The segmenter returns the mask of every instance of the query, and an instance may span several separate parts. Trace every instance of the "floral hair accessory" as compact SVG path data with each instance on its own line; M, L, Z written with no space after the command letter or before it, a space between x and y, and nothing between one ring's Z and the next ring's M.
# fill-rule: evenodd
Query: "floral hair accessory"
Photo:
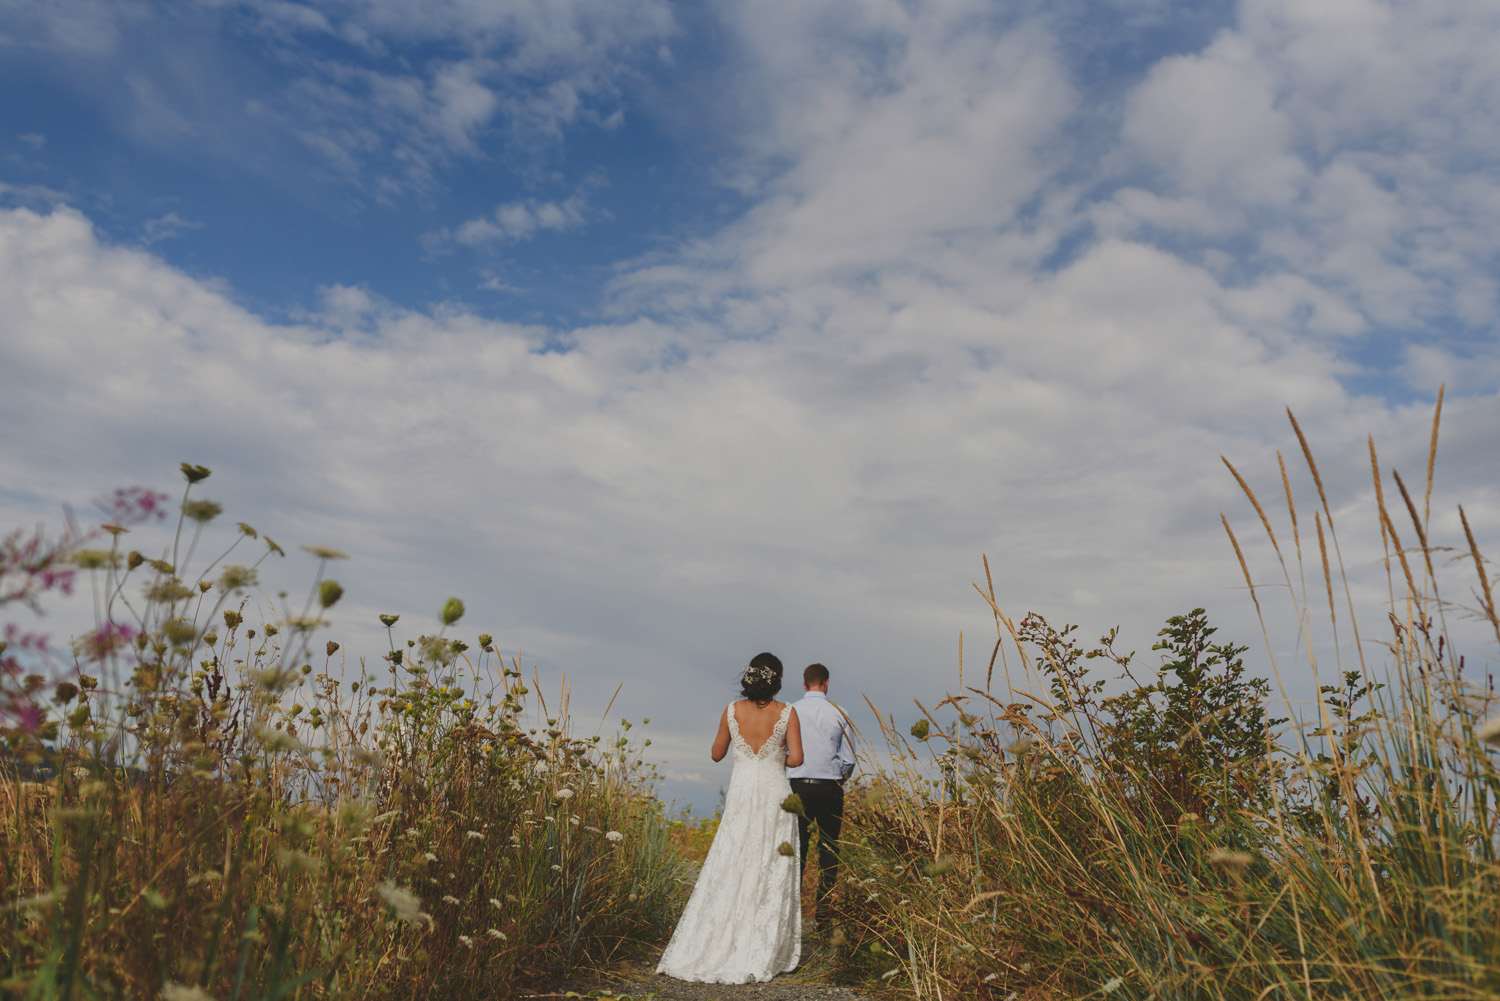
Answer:
M767 666L751 666L745 669L743 676L744 681L748 683L766 682L775 679L775 673L773 669Z

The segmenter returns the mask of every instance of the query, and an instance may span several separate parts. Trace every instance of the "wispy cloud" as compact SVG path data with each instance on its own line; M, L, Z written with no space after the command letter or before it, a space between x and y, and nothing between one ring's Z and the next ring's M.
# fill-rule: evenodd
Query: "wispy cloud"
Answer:
M160 217L147 221L143 228L142 243L148 246L157 242L179 236L186 232L202 228L202 224L184 219L173 210Z

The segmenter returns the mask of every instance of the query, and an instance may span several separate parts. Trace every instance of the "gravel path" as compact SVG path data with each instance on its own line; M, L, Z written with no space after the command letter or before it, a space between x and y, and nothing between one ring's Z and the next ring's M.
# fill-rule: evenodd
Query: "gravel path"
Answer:
M644 963L623 967L607 977L598 977L590 981L564 983L545 991L521 996L534 999L589 998L640 1001L875 1001L874 996L828 983L818 943L812 940L804 940L802 964L793 973L779 976L767 983L736 985L690 983L655 974L650 964Z

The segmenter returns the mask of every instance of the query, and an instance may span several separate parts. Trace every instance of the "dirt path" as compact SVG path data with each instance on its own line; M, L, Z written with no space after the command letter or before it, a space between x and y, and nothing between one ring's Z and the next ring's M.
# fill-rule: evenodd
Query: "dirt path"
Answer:
M876 1001L875 996L828 983L828 965L818 941L810 938L804 940L802 964L792 973L777 977L770 982L740 985L689 983L654 974L650 963L633 964L591 981L569 982L545 991L521 996L538 999L589 998L637 1001Z

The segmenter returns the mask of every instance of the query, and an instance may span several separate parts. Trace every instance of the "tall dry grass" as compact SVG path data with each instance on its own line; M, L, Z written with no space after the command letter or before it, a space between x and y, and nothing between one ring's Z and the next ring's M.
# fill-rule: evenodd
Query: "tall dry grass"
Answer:
M1268 538L1311 663L1322 679L1313 721L1279 730L1264 705L1269 686L1247 677L1238 646L1214 643L1202 610L1171 619L1161 635L1168 665L1154 676L1113 648L1113 633L1086 650L1070 628L1056 630L1034 615L1016 624L999 608L989 581L979 590L993 612L998 638L983 685L959 685L907 733L880 716L884 740L896 764L851 796L840 924L832 936L846 974L923 998L1416 998L1475 999L1500 997L1500 868L1496 856L1500 782L1484 722L1495 702L1490 678L1476 678L1453 646L1448 623L1463 614L1500 634L1490 575L1461 508L1462 540L1434 540L1430 507L1441 398L1421 495L1393 473L1389 492L1371 443L1375 512L1392 587L1379 638L1356 622L1331 510L1311 448L1295 428L1319 497L1309 526L1281 469L1290 539L1279 536L1260 496L1234 471ZM1271 646L1262 593L1227 519L1225 523ZM1122 695L1105 695L1097 667L1146 679ZM1451 601L1439 583L1451 564L1469 574L1463 602Z
M49 648L33 641L3 648L7 754L0 766L0 986L6 996L37 998L507 998L531 984L628 955L668 934L679 904L682 863L628 723L610 737L574 734L565 682L551 701L482 635L473 647L448 635L464 608L450 599L427 634L401 639L398 615L383 616L390 647L370 665L344 660L338 643L313 641L344 589L323 573L340 554L314 547L321 569L303 606L254 625L246 610L261 564L233 565L223 556L189 572L203 529L219 508L191 495L208 470L184 466L187 482L176 532L158 560L127 549L121 521L99 536L109 547L89 549L81 532L54 546L12 546L7 594L37 600L71 571L91 576L99 621L65 656L61 680L27 672ZM282 549L243 524L236 543L262 543L267 558Z

